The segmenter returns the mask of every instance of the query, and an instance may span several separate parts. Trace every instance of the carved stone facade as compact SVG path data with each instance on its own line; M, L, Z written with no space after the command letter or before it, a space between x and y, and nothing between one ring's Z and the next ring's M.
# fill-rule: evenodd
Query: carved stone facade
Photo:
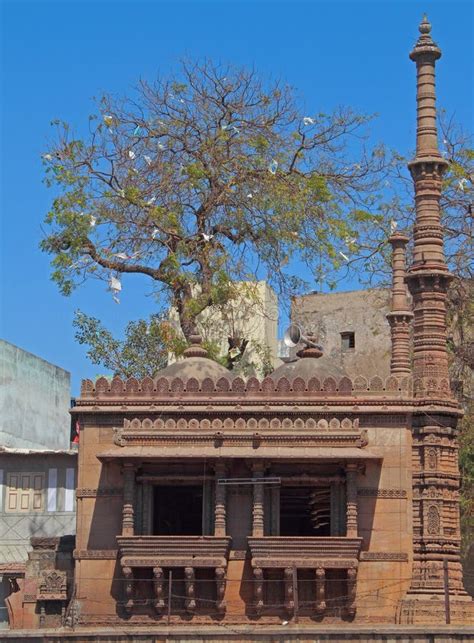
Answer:
M455 427L460 412L450 390L445 357L445 286L449 278L442 256L442 236L437 209L443 160L436 155L434 112L434 60L440 55L423 21L420 39L411 56L417 61L419 114L417 157L410 166L415 180L417 212L414 261L406 277L414 302L414 375L408 369L406 328L400 333L398 325L411 322L403 281L405 237L394 237L394 293L390 318L394 348L391 377L329 377L318 364L318 351L302 351L299 362L281 366L264 380L237 378L209 359L196 336L181 363L164 368L156 378L85 381L73 412L80 426L77 541L75 552L75 592L62 619L78 626L132 627L160 623L192 629L198 624L253 624L254 628L293 619L302 626L350 620L356 623L445 623L449 604L452 623L472 623L474 605L463 589L459 556L459 472ZM23 607L33 620L48 585L69 598L68 577L49 575L47 580L39 574L34 593L23 587Z

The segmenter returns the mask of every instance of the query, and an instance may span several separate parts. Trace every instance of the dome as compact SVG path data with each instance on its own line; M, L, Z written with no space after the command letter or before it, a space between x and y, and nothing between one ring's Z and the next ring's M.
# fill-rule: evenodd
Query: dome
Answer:
M298 358L283 364L273 371L271 377L275 381L285 376L290 381L298 377L306 381L315 376L321 380L330 377L338 380L347 375L342 368L335 364L333 359L328 356L323 355L320 347L316 345L312 347L305 347L297 353Z
M184 358L169 365L157 373L157 377L165 377L169 379L178 378L185 382L194 377L200 384L204 379L209 378L215 381L222 377L229 379L233 379L233 374L222 365L207 357L207 350L201 345L202 341L201 335L194 334L189 337L190 345L183 353Z
M226 377L228 379L232 379L233 375L230 371L220 364L204 356L194 356L190 357L186 356L185 358L170 365L159 371L156 376L171 379L178 377L184 382L193 378L201 382L206 378L210 378L215 381L222 377Z

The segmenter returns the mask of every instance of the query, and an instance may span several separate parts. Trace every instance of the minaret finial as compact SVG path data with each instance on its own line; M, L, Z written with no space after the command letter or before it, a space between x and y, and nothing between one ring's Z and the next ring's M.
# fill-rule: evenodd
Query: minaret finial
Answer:
M421 34L428 34L431 32L431 28L432 28L427 16L426 13L425 13L419 26L419 30Z

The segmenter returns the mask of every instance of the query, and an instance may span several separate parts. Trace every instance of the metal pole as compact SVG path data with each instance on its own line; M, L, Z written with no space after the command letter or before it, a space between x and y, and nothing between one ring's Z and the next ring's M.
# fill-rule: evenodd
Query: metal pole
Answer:
M298 593L297 574L297 570L295 566L293 569L292 579L293 583L293 590L294 612L294 622L298 624L298 607L299 609L298 600Z
M449 583L448 566L448 562L446 559L443 561L444 575L444 586L445 608L445 616L446 624L451 624L450 606Z
M168 595L168 607L167 622L169 626L170 624L171 609L172 589L172 572L170 569L169 574Z

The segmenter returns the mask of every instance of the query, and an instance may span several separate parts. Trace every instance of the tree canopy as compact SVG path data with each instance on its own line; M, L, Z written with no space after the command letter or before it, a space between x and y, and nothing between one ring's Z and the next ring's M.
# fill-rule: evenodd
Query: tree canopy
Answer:
M233 297L233 282L264 277L280 292L293 295L302 285L301 263L316 277L336 271L370 234L370 227L382 218L376 206L388 162L381 147L366 148L365 134L369 118L344 107L329 113L304 112L292 89L276 81L261 82L254 71L218 66L206 61L194 64L183 63L176 77L158 79L152 84L142 81L132 97L116 98L105 95L99 102L98 113L90 117L88 137L78 138L66 123L57 121L58 138L44 155L47 182L57 192L46 218L48 229L41 248L52 255L52 276L65 296L90 277L104 279L117 300L122 286L122 274L140 274L150 277L161 305L175 307L185 338L192 333L198 315L209 306L221 305Z

